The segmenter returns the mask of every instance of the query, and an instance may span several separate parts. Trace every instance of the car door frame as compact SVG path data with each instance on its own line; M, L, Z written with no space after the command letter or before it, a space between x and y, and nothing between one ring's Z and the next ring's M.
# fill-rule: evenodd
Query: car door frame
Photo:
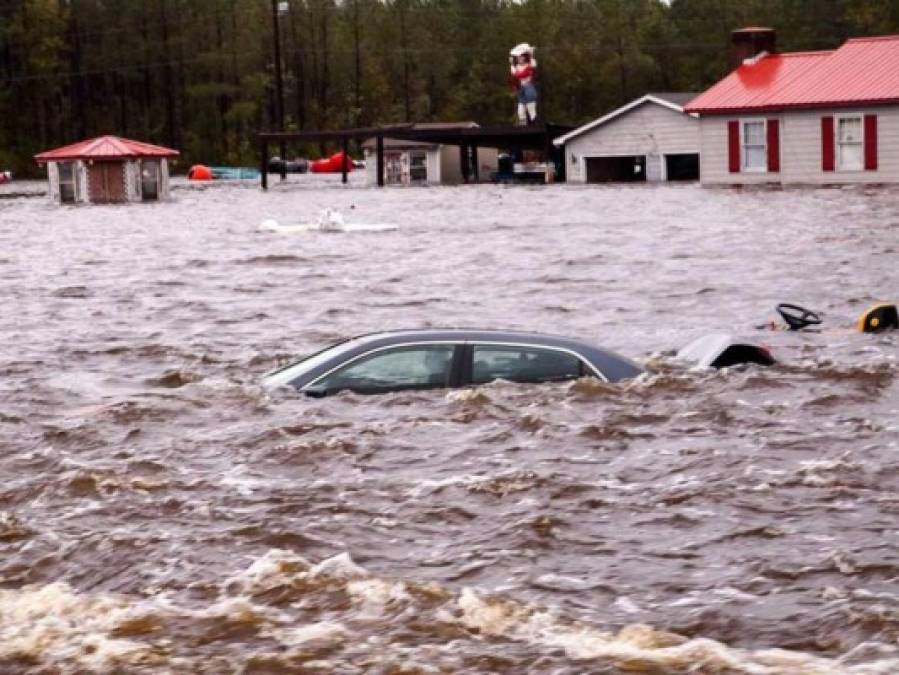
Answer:
M384 345L363 351L333 366L302 387L300 391L312 396L329 396L344 391L353 391L362 395L374 395L394 392L457 388L461 386L463 359L465 343L455 340L436 340L413 341ZM359 391L350 388L334 389L322 389L315 386L337 372L373 355L403 349L418 347L439 346L452 346L453 350L448 382L443 385L414 385L386 388L382 390Z

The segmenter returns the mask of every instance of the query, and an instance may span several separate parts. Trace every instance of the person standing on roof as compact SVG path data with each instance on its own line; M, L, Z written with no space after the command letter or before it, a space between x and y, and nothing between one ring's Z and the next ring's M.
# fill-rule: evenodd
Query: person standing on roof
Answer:
M521 43L510 51L511 76L517 86L517 111L520 125L524 126L535 122L537 115L537 92L534 81L537 64L534 54L534 48L526 43Z

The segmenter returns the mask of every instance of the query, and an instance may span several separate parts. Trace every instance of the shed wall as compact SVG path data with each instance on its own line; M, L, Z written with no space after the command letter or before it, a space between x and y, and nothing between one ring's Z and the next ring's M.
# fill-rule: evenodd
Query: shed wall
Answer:
M647 102L605 123L566 142L566 158L567 180L571 182L586 182L585 157L655 155L659 157L665 154L686 154L699 152L699 119L652 102ZM655 166L660 167L660 159L655 158ZM654 169L653 176L659 175Z
M170 195L170 184L169 163L168 159L164 158L160 162L160 176L159 199L164 200L168 199Z

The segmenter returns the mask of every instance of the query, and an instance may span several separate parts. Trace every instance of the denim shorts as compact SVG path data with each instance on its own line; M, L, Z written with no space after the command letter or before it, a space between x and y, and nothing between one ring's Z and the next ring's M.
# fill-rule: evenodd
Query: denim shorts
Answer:
M527 104L537 102L537 90L533 83L526 83L528 84L523 84L519 87L517 97L518 103Z

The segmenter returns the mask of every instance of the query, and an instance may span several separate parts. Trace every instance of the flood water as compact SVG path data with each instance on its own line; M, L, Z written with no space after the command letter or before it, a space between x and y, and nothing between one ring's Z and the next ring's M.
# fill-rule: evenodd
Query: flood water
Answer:
M37 197L0 201L0 672L644 673L899 673L899 421L899 336L855 333L856 315L877 300L898 301L899 191L884 188L741 192L684 187L471 187L382 190L295 181L262 194L255 184L176 189L169 204L60 209ZM259 376L283 361L347 336L383 329L430 326L507 327L585 338L652 365L654 374L613 386L590 381L540 386L495 383L475 389L313 399L258 387ZM782 365L695 373L674 362L670 351L705 333L723 330L764 340ZM258 230L260 221L309 222L324 208L337 209L349 223L397 224L396 232L285 233ZM757 331L781 300L807 305L825 314L821 332Z

